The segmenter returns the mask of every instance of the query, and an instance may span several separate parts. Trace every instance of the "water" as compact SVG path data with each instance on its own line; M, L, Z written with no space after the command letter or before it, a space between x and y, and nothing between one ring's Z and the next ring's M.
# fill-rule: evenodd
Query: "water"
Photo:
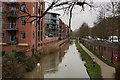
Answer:
M57 53L43 56L40 61L40 67L37 67L31 72L26 73L24 77L27 78L89 78L89 76L86 70L86 66L85 68L84 63L86 62L82 61L80 54L77 50L74 41L72 45L71 45L68 43L65 44L61 46L60 51Z

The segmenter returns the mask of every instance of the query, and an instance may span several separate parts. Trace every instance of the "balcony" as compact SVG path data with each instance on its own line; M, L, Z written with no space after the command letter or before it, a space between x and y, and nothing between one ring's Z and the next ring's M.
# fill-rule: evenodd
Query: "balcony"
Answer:
M2 38L2 43L13 44L14 45L18 44L18 38L12 39L9 38L11 37L6 37Z
M4 9L3 16L9 18L13 17L14 18L18 18L19 16L17 14L16 8L14 7L9 7L11 8L7 8L5 11Z
M14 24L6 24L2 25L2 29L4 30L11 31L18 31L18 28L16 28L16 23L12 23Z
M10 12L5 12L7 13L3 16L6 16L8 18L18 18L19 17L16 13L15 11L8 11Z
M55 17L51 17L51 20L57 20L59 19Z

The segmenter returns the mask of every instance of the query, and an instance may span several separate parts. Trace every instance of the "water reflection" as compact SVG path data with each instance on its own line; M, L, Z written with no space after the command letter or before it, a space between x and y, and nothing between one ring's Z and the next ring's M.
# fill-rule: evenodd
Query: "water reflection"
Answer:
M25 78L89 78L88 74L87 73L86 68L84 66L83 60L82 62L79 52L76 49L75 43L71 44L73 45L69 45L69 43L68 43L65 44L60 47L60 49L58 53L57 53L43 56L40 61L40 67L36 67L32 72L29 72L25 74Z

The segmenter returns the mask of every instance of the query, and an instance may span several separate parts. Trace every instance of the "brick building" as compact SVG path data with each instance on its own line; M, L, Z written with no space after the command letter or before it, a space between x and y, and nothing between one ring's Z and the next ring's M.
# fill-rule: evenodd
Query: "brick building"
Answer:
M17 51L25 49L30 49L34 48L38 50L39 49L44 46L45 42L44 35L45 17L44 17L40 20L38 25L36 26L38 27L35 27L36 23L35 25L36 22L34 21L31 23L26 23L29 22L34 19L34 17L32 18L24 17L20 18L18 17L22 15L23 16L27 14L23 13L29 11L30 14L33 15L42 15L42 14L45 10L45 2L6 2L1 4L3 5L1 6L2 10L1 9L2 13L2 41L1 45L2 43L2 50L4 50L6 54L7 53L11 53L12 51L12 49L16 49ZM20 11L18 8L21 9L21 12L17 12Z
M68 37L69 31L68 32L69 29L67 25L60 19L58 20L60 20L59 23L60 27L59 25L59 38L60 40L65 39Z

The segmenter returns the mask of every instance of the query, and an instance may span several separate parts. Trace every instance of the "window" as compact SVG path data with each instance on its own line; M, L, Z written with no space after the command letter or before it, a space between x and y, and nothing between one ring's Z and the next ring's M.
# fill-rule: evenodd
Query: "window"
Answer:
M40 44L38 44L38 47L40 47Z
M40 31L40 25L38 23L38 31Z
M41 45L42 47L42 42Z
M38 16L40 16L39 13L38 11Z
M38 31L38 40L40 43L40 31Z
M42 30L41 32L41 42L42 40Z
M2 23L2 27L5 27L5 23L3 18L0 23Z
M2 32L2 38L4 38L4 32Z
M33 43L33 47L34 49L34 45Z
M25 22L25 18L22 18L21 21L21 25L24 26L25 26L26 20Z
M33 5L33 13L35 13L35 7Z
M38 2L38 8L40 6L40 2Z
M41 6L41 12L43 9L41 4Z
M4 6L1 6L0 8L0 12L4 12Z
M12 12L15 16L16 12L16 8L15 7L11 7L11 14Z
M25 12L25 7L26 9L25 5L22 5L21 7L21 11L24 12Z
M21 31L21 39L25 39L25 32L23 31Z
M35 24L35 23L33 20L33 28Z
M33 32L33 40L34 38L34 30Z
M16 21L14 20L10 20L9 23L9 28L15 28L16 26Z

